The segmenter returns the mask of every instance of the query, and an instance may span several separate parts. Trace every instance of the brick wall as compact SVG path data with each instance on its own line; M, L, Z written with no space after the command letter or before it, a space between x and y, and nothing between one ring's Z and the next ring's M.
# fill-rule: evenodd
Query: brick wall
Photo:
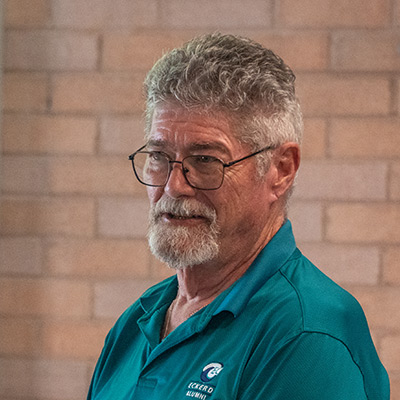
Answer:
M4 108L2 126L0 248L0 400L76 400L84 398L95 361L101 349L103 339L119 313L152 284L170 273L149 254L145 240L147 204L143 188L135 181L127 156L141 145L143 133L141 84L146 71L165 49L174 47L197 33L219 30L247 35L276 50L298 73L298 91L304 111L306 131L301 172L290 212L301 249L329 275L357 296L365 309L379 353L391 376L394 400L400 400L400 114L400 0L202 0L4 0Z

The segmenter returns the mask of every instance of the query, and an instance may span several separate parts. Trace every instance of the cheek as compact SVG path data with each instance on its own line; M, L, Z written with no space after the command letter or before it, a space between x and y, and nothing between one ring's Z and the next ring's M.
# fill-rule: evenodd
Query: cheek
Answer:
M236 171L232 171L231 175L226 175L224 182L223 187L227 201L227 204L234 204L236 208L240 210L240 206L243 205L245 206L248 202L252 202L260 189L261 182L252 174L246 174L240 173Z
M149 187L149 186L145 189L147 189L147 195L151 205L155 203L161 198L163 191L163 189L161 188Z
M246 195L248 191L248 186L247 188L248 182L240 174L236 173L231 173L233 174L225 175L224 181L222 186L219 190L224 193L223 196L226 202L226 206L229 207L230 204L240 202Z
M270 207L274 200L268 181L264 181L253 179L244 180L240 185L234 182L235 177L231 177L234 178L224 183L225 189L224 194L224 202L219 201L221 216L226 224L232 224L245 225L261 223L266 220Z
M211 202L215 208L217 212L217 219L221 229L227 229L231 230L232 226L236 226L236 221L241 218L241 214L243 210L242 199L235 187L231 187L230 190L225 190L222 192L218 193L218 195L211 199ZM223 189L227 189L227 185L226 187Z

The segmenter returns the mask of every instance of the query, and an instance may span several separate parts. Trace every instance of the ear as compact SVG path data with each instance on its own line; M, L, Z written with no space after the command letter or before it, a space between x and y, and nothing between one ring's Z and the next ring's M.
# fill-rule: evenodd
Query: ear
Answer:
M293 184L296 174L300 164L300 148L298 144L293 142L287 142L277 148L272 161L275 168L275 173L274 180L272 184L272 189L275 196L279 198L287 192Z

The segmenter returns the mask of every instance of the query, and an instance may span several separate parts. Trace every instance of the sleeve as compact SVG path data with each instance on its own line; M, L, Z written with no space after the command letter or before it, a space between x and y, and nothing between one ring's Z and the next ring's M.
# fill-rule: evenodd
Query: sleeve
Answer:
M343 400L367 400L362 372L355 362L346 346L340 341L328 335L319 333L303 333L283 346L271 357L266 354L255 355L249 361L243 374L238 395L238 400Z
M103 366L107 356L107 345L111 331L110 331L107 336L105 340L105 343L99 358L96 364L91 380L87 396L87 400L92 400L96 397L95 392L96 394L97 385Z

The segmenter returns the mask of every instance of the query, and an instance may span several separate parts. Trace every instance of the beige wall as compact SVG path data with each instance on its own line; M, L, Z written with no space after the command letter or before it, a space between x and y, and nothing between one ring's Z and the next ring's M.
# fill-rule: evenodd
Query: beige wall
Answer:
M163 52L200 32L220 30L248 35L277 51L296 71L306 127L302 169L292 204L291 216L300 246L321 268L358 297L366 312L376 344L392 379L393 400L400 400L400 0L89 0L5 0L5 60L1 171L3 175L0 226L0 400L20 399L77 400L85 396L93 366L107 331L121 311L137 298L143 290L169 273L149 255L145 238L147 203L143 189L135 181L127 156L142 144L142 112L141 83L145 72Z
M4 2L0 1L0 110L2 110L2 85L3 63L3 35L4 31L3 22L3 3ZM1 147L2 143L1 136L2 132L1 125L2 111L0 111L0 167L1 165L1 161L2 151ZM0 169L0 195L1 193L1 181L2 177L1 172L1 166Z

